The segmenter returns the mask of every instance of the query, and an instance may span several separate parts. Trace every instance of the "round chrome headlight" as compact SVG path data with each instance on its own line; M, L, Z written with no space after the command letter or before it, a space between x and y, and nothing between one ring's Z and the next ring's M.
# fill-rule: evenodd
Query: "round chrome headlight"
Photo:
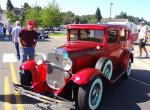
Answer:
M69 71L70 70L72 66L72 62L70 58L67 58L65 57L62 62L62 66L64 70Z
M35 55L35 59L34 57L36 64L38 64L39 65L43 63L43 61L47 60L46 59L46 55L42 53L36 53Z

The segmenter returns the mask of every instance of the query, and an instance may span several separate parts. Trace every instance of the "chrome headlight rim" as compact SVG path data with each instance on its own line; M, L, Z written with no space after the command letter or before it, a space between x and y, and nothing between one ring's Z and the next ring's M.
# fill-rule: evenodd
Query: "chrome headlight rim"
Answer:
M42 61L46 61L46 54L42 53L37 53L36 52L35 57L34 59L37 65L40 65L44 62ZM39 57L39 58L38 59L38 57Z
M72 67L72 60L70 58L66 57L65 56L62 62L62 67L65 71L69 71Z

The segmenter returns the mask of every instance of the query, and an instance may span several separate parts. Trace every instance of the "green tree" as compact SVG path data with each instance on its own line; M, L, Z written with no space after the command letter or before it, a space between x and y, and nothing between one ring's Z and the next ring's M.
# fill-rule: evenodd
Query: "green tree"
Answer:
M80 24L80 17L76 15L74 18L74 24Z
M135 22L133 23L138 24L140 20L139 17L135 17L130 15L127 15L126 12L122 12L118 15L116 15L116 18L119 19L127 19L131 22ZM141 19L142 19L142 18L141 17ZM143 18L143 20L144 20L144 19ZM145 19L145 21L146 21L146 20Z
M128 17L126 13L127 12L122 12L118 15L116 15L117 20L118 19L122 18L123 19L127 19Z
M66 24L64 25L68 24L72 24L74 22L74 18L75 14L73 12L69 11L67 12L62 12L63 24Z
M51 27L55 26L59 26L62 22L62 13L60 12L60 8L59 10L57 3L56 5L52 4L48 4L48 6L47 7L43 7L45 8L43 9L41 14L42 20L42 25L43 27L47 27L51 26Z
M21 24L24 25L26 24L26 16L28 12L29 9L31 9L31 7L28 3L24 3L24 4L21 10Z
M39 26L41 26L41 15L40 17L41 13L41 10L42 12L41 7L37 6L34 6L34 7L26 9L23 13L23 18L24 16L23 20L24 18L24 25L26 25L26 22L29 20L34 20L36 23L37 28Z
M14 23L17 19L18 21L18 17L14 14L16 13L13 13L14 6L13 5L11 1L9 0L7 0L7 7L6 12L7 18L8 18L10 23Z
M16 21L20 19L15 15L16 14L11 13L10 14L9 21L10 23L14 23Z
M7 0L7 5L6 3L7 9L7 10L12 11L14 7L11 1L12 0Z
M92 15L82 15L80 18L82 24L91 23L93 24L94 23L97 21L94 14Z
M95 16L97 20L97 22L100 22L102 18L100 9L98 7L96 10Z
M32 8L31 7L28 3L24 3L23 8L24 10Z

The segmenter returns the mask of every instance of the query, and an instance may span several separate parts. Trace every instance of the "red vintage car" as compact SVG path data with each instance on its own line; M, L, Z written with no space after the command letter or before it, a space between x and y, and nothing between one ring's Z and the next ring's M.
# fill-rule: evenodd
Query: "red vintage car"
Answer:
M131 63L133 63L133 53L129 50L130 40L129 42L130 29L127 27L122 25L90 24L71 24L67 26L67 43L45 54L37 55L34 60L29 60L23 63L20 67L20 80L21 84L14 84L16 90L17 90L31 97L37 97L40 99L44 100L45 96L39 94L46 92L53 94L52 98L46 96L46 100L52 99L56 98L58 102L63 101L70 103L74 106L71 102L75 102L75 108L82 110L94 110L99 108L100 106L103 93L104 83L106 82L110 83L114 83L122 76L128 78L131 72ZM22 92L24 90L27 92Z

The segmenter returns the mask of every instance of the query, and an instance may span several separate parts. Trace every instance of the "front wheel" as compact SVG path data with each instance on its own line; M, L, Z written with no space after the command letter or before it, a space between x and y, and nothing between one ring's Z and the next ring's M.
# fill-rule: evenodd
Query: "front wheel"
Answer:
M78 94L78 106L80 110L94 110L98 109L99 105L100 107L100 102L102 98L103 90L103 85L102 81L100 77L95 77L88 85L79 87Z

